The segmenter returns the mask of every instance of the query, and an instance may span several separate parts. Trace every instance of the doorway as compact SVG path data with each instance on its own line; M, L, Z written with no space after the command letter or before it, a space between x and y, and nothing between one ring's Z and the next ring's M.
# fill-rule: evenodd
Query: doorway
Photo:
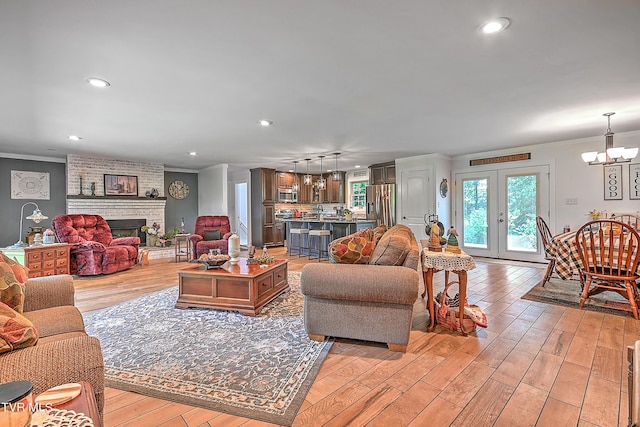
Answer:
M543 247L539 241L536 226L536 216L543 216L548 222L549 212L549 166L536 166L531 167L463 173L456 174L455 215L456 228L459 234L459 244L468 255L525 261L542 261Z
M247 246L249 241L248 230L248 205L247 182L235 183L235 210L237 217L237 228L241 246Z

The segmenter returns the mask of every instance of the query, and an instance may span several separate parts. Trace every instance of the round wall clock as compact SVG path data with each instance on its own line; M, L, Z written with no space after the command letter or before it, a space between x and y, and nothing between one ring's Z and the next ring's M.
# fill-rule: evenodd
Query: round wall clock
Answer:
M176 180L170 184L169 189L169 193L173 198L178 199L182 199L186 198L189 194L190 189L188 185L182 181Z

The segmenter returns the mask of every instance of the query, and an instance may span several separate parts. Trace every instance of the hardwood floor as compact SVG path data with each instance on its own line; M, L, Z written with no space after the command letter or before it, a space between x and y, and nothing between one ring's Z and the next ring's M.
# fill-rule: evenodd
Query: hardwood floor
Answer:
M626 346L640 339L640 322L630 318L526 301L519 298L544 276L544 265L477 260L477 268L469 272L468 295L470 302L484 307L490 326L467 338L438 327L434 333L425 333L427 317L423 301L416 302L413 328L407 354L390 352L383 344L337 339L294 421L294 426L513 426L627 426ZM271 424L113 389L106 390L105 426L265 426ZM77 305L84 312L107 306L177 284L176 270L187 264L165 259L151 261L149 266L137 266L128 271L98 278L79 278L75 280ZM288 268L298 272L307 261L293 257ZM444 275L435 274L435 289L441 289ZM273 249L272 253L284 258L284 249Z

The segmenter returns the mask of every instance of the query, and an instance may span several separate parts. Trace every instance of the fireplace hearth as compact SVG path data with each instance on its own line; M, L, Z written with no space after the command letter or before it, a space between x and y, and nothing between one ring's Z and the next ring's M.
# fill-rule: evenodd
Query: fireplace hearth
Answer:
M110 226L113 238L124 237L139 237L141 242L141 246L146 246L146 234L141 231L142 226L146 225L146 219L118 219L116 220L107 220L108 225Z

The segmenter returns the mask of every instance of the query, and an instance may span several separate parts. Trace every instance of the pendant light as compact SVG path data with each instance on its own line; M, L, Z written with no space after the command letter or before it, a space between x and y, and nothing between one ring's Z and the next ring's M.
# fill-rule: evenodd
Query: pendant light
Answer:
M294 180L292 185L292 189L295 193L296 192L299 190L299 186L297 172L297 165L298 161L293 161L294 167Z
M337 152L332 154L336 155L335 156L335 168L332 175L333 181L340 181L341 179L341 174L338 169L338 157L340 154L341 153Z
M605 151L601 152L586 152L581 155L584 162L590 165L608 165L618 163L624 163L629 162L637 156L638 152L638 148L613 147L613 133L610 126L610 117L616 113L614 112L609 112L602 115L606 116L608 121L608 126L605 135Z
M323 167L322 165L323 159L325 156L323 154L322 156L318 156L320 159L321 166L320 169L320 178L317 183L319 191L320 190L325 190L326 188L326 179L323 178Z
M308 170L309 165L309 161L312 159L307 158L306 160L305 158L307 164L306 169L306 173L303 178L303 181L305 185L311 185L312 183L312 177L309 173L309 168Z

